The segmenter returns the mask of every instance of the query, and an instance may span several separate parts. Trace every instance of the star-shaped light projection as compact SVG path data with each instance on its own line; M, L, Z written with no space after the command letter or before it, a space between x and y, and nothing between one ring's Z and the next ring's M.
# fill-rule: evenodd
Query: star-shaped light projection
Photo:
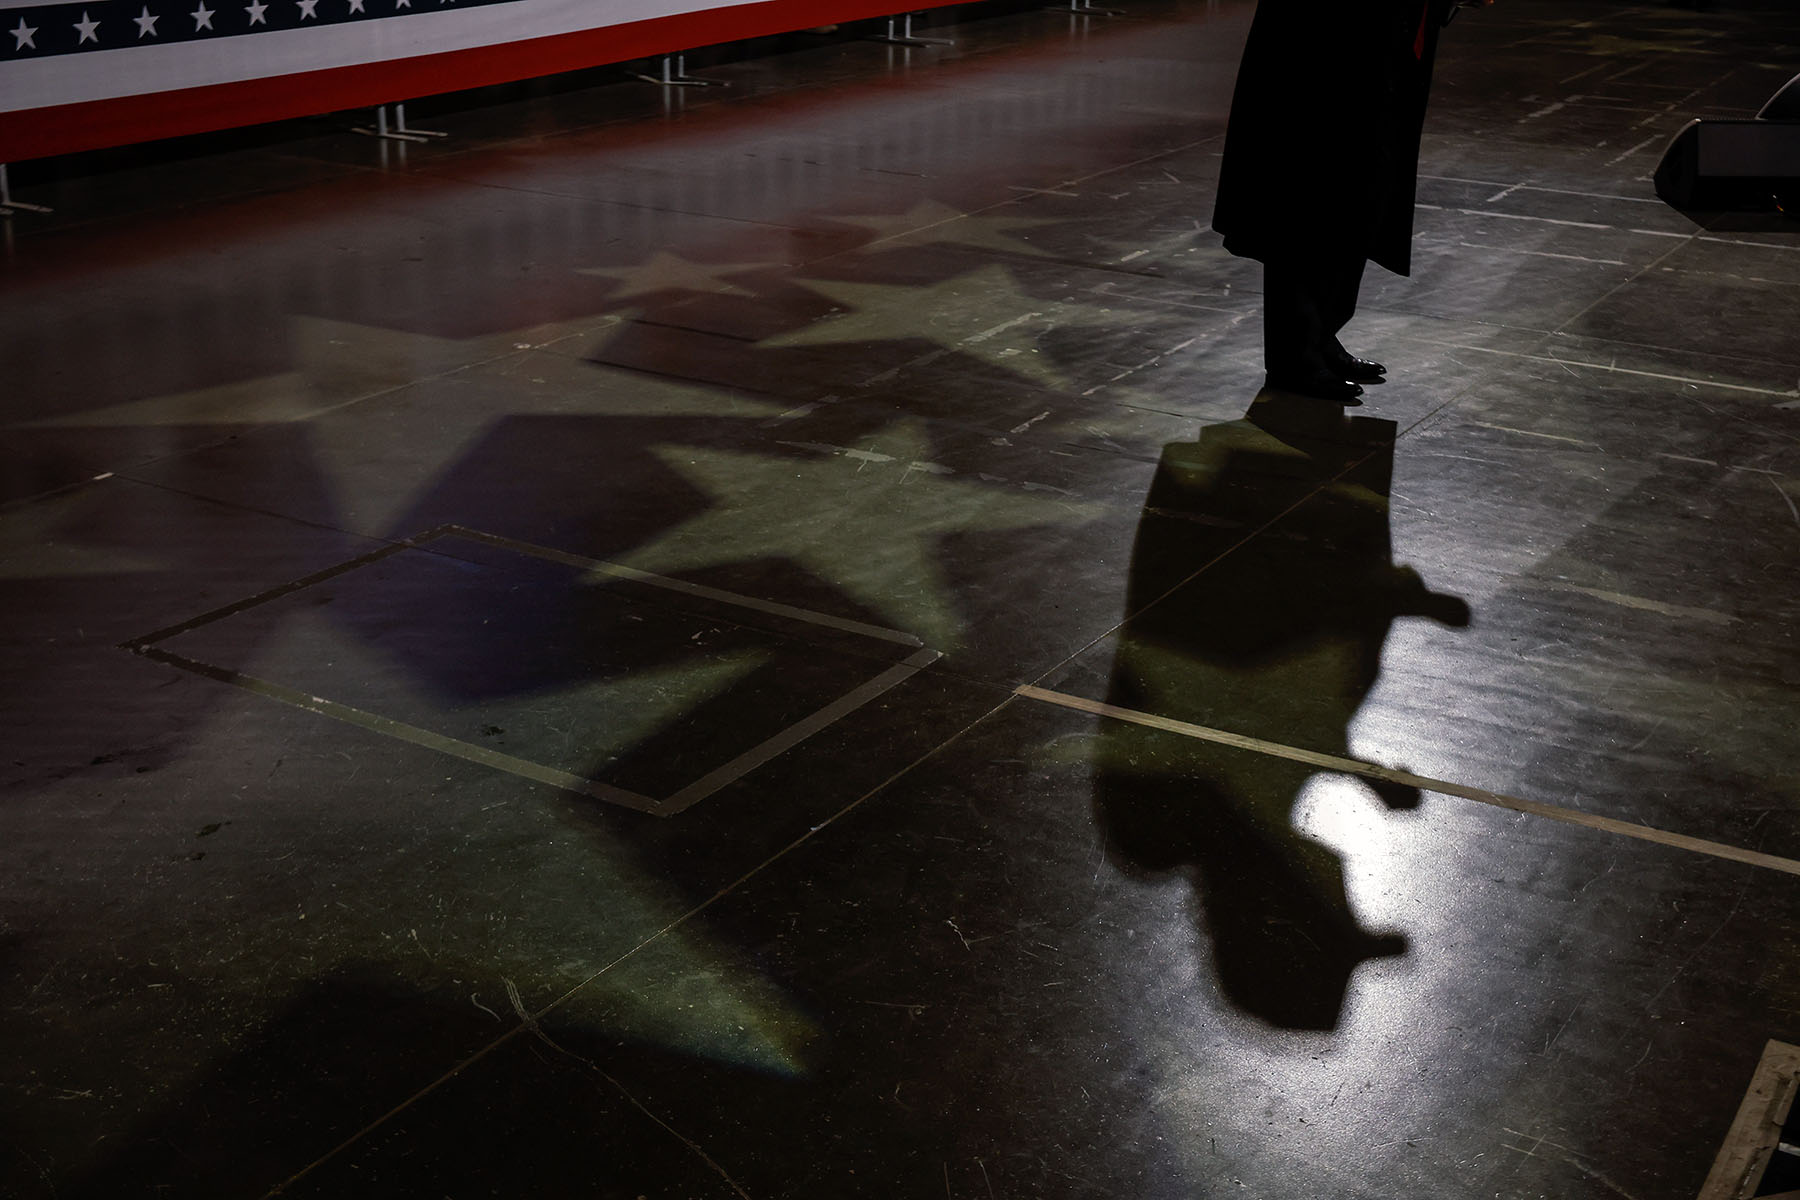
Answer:
M648 387L638 374L606 371L580 360L580 353L594 354L606 339L629 327L634 309L603 318L544 324L459 340L314 317L293 317L287 325L291 370L19 423L20 428L92 428L208 426L278 424L309 419L344 403L481 364L483 372L552 376L566 402L559 411L581 410L584 395L602 379L630 378L637 386L608 401L607 415L698 415L766 418L782 411L782 407L696 386ZM571 352L516 364L508 352L543 349L562 344ZM536 402L518 411L553 411ZM565 361L580 371L563 374Z
M301 20L312 19L317 19L316 8L319 0L297 0Z
M292 371L160 395L27 423L22 428L139 428L146 429L213 426L252 426L289 423L314 417L350 399L336 384L343 373L330 367L331 347L342 348L345 340L329 337L297 337L304 360Z
M15 50L27 48L36 48L34 38L37 28L27 26L21 16L19 25L9 32L15 37Z
M350 14L364 13L364 0L349 0L349 6L348 10Z
M924 200L902 214L832 217L832 221L868 228L876 238L863 249L881 249L891 242L920 242L951 243L1015 254L1040 255L1046 253L1009 235L1009 231L1022 230L1060 222L1045 218L997 217L970 215L936 201Z
M641 373L598 366L578 355L597 353L605 338L631 327L624 315L596 325L591 321L544 325L457 340L318 318L292 318L288 335L291 370L21 423L23 429L190 429L268 426L308 421L348 403L427 381L440 389L447 380L459 391L481 388L482 403L471 406L442 406L438 411L438 458L420 457L421 487L503 416L585 414L600 417L699 418L767 421L785 408L718 388L645 377ZM344 443L342 462L331 444L320 442L318 467L339 513L355 513L369 528L384 527L416 500L404 478L362 472L355 440ZM538 349L536 353L502 353L499 347ZM546 345L564 345L570 353L542 352Z
M615 967L598 974L570 998L562 1010L566 1020L622 1042L651 1045L780 1077L804 1077L822 1033L761 967L692 920L674 926Z
M250 25L266 24L265 14L268 5L260 0L254 0L245 10L248 16Z
M107 503L96 489L81 487L48 501L9 508L4 528L0 533L0 581L146 576L178 569L177 556L154 547L126 546L95 539L94 529L109 526L92 518Z
M204 29L213 29L212 20L215 11L207 8L202 2L193 13L189 14L195 22L195 32Z
M947 468L929 461L930 443L921 424L903 420L859 448L805 447L805 457L775 456L675 445L651 447L663 462L712 498L714 506L619 560L630 566L665 574L762 559L788 560L938 650L958 647L965 626L953 600L954 588L939 560L942 540L953 535L1079 523L1101 514L1101 506L1055 494L1031 493L956 479Z
M614 301L667 291L689 291L750 297L757 293L722 280L722 276L756 271L783 264L755 263L700 264L663 251L656 251L646 260L634 266L578 268L576 273L618 280L622 286L608 297Z
M91 19L84 9L80 21L73 26L80 35L78 45L91 41L98 43L97 30L99 22Z
M1689 29L1685 31L1672 30L1657 40L1640 39L1583 28L1585 22L1566 31L1558 29L1524 41L1520 45L1538 45L1551 47L1556 51L1565 51L1601 57L1621 59L1684 53L1698 56L1718 53L1703 43L1716 34L1716 30Z
M1132 313L1024 294L1005 267L991 265L924 288L842 281L794 280L798 284L828 297L853 311L762 341L760 346L777 347L921 339L1058 389L1067 381L1038 351L1035 343L1046 332L1061 325L1120 325L1137 319Z
M138 35L140 39L146 36L156 36L156 23L160 17L150 14L146 5L137 17L131 18L138 25Z

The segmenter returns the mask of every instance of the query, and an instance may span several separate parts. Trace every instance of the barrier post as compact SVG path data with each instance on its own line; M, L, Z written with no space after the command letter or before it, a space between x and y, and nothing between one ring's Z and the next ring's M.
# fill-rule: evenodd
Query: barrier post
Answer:
M955 45L954 39L934 38L915 35L913 31L913 12L908 12L903 15L903 26L897 33L895 25L895 17L891 16L887 18L885 35L877 35L870 40L891 44L908 46Z
M660 77L640 73L636 75L637 79L664 87L705 86L729 86L727 82L710 80L688 75L685 66L685 53L673 55L662 55Z
M399 101L393 105L395 118L391 128L388 116L388 105L378 106L375 111L376 119L374 127L355 127L352 132L385 140L419 143L450 136L447 132L411 128L406 123L404 103Z
M15 200L11 197L7 163L0 163L0 217L11 217L15 211L27 211L46 214L53 212L51 208Z

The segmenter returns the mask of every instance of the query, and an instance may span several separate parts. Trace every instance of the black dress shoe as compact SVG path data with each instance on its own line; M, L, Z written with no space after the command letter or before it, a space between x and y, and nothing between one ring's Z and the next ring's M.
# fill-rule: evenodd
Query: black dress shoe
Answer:
M1363 388L1357 384L1327 373L1270 373L1265 386L1269 389L1327 401L1348 407L1360 405Z
M1359 383L1377 384L1386 382L1387 367L1380 363L1355 357L1347 352L1341 350L1331 355L1331 367L1347 380Z

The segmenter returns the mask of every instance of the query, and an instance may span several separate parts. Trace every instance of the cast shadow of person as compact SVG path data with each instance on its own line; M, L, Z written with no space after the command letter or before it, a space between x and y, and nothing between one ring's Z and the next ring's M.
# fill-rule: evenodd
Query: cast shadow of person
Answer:
M1396 618L1423 615L1457 627L1470 620L1466 602L1428 591L1416 572L1392 562L1388 501L1396 426L1390 421L1345 415L1316 401L1263 394L1241 420L1207 427L1196 442L1165 446L1136 536L1127 590L1128 606L1107 691L1110 705L1302 750L1348 757L1348 726L1378 677L1383 644ZM1405 938L1365 931L1350 906L1340 856L1292 825L1300 792L1320 766L1120 719L1107 719L1096 747L1094 791L1097 817L1114 863L1132 875L1186 875L1195 886L1221 993L1236 1007L1280 1028L1331 1029L1338 1023L1352 974L1366 959L1404 954ZM1392 809L1417 807L1417 790L1381 783L1376 794Z

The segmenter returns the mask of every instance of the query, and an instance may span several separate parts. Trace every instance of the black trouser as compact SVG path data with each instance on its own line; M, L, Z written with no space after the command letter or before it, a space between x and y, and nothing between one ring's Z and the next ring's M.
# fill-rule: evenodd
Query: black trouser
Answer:
M1265 365L1271 376L1295 378L1321 374L1339 376L1335 358L1342 349L1335 337L1354 315L1366 260L1359 256L1352 258L1271 259L1265 263Z

